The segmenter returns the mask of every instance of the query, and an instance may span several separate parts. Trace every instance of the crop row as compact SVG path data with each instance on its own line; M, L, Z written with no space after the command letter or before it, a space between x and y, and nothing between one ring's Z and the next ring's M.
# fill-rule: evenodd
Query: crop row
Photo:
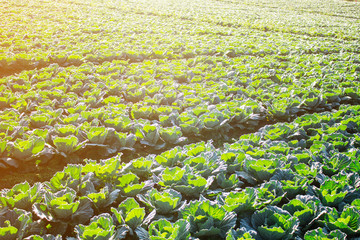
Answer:
M359 192L360 116L360 106L344 106L338 111L307 115L298 118L292 123L282 123L266 126L254 134L244 135L235 143L226 145L221 149L215 149L209 141L174 148L159 155L150 155L144 158L135 159L126 164L121 162L120 156L98 162L89 160L86 165L69 165L61 172L56 173L50 181L31 186L26 182L15 186L11 189L3 189L0 194L0 239L63 239L70 239L75 236L79 239L119 239L137 237L141 239L312 239L316 236L331 239L342 239L360 236L359 218L360 214Z
M215 57L198 57L189 59L169 60L150 60L138 63L131 63L124 61L105 62L99 66L89 63L76 67L61 67L55 64L41 70L25 71L21 74L0 79L1 143L1 168L16 168L26 165L45 164L56 156L68 162L77 162L85 158L100 158L90 154L97 152L103 159L120 151L133 151L151 147L157 149L164 149L172 146L215 137L230 140L229 132L255 128L268 121L289 121L302 114L309 112L319 112L336 108L341 104L347 103L358 104L360 97L358 82L360 69L358 56L350 53L300 56L268 56L264 57L246 56L233 58Z
M8 172L29 171L39 165L45 165L59 159L69 164L62 172L58 172L47 182L31 185L25 182L0 191L0 239L158 239L297 239L355 239L360 237L359 163L360 131L360 107L343 104L360 104L359 11L351 2L345 4L311 1L284 3L269 1L195 1L101 1L0 0L0 44L0 84L0 169ZM293 123L281 123L263 128L219 149L210 142L191 143L207 139L230 140L244 131L254 131L261 125L281 121L291 121L299 116ZM143 152L167 151L157 155L148 155L123 164L120 152ZM310 115L302 114L333 111Z
M139 7L129 7L127 3L118 2L115 8L111 9L89 4L85 8L83 5L46 2L42 4L38 1L12 3L0 1L2 14L6 17L6 23L2 28L2 40L0 48L0 75L9 75L27 69L43 68L53 63L57 63L63 66L73 65L78 66L86 62L99 63L116 60L142 61L146 59L174 59L194 57L200 55L225 55L234 57L245 55L254 55L259 56L285 54L323 53L324 54L345 52L359 53L359 46L356 41L337 39L330 37L317 38L305 36L300 36L289 33L279 33L271 31L263 31L262 28L253 30L245 26L232 27L215 25L197 18L191 19L185 19L176 15L165 16L153 14L147 14L143 15L136 12ZM342 31L354 29L350 27L341 27ZM208 16L207 10L199 12ZM188 14L195 15L191 10ZM246 11L253 8L249 6ZM315 29L323 29L323 26Z
M133 11L139 14L161 16L168 18L176 18L198 22L202 22L212 25L229 26L234 28L243 27L264 31L269 31L289 33L317 37L328 37L352 40L358 39L359 35L354 24L359 22L359 11L356 5L352 3L346 4L335 2L305 1L283 2L251 1L242 1L240 5L238 1L184 1L180 2L172 1L165 3L161 1L155 1L151 3L143 0L139 0L129 4L125 1L108 1L104 4L95 4L94 8L102 8L114 10L120 10ZM68 1L83 6L89 6L88 2L83 0ZM353 22L349 21L350 18Z

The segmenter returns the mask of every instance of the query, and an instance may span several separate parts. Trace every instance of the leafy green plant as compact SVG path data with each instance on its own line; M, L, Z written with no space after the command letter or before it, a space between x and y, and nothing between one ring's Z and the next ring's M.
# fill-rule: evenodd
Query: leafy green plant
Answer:
M144 182L139 183L139 177L134 174L130 172L128 173L123 175L117 178L115 183L117 189L120 189L120 194L127 197L134 197L141 192L145 191L150 186L148 185Z
M77 165L69 164L63 169L65 170L55 173L54 175L50 180L50 181L45 183L46 186L50 189L55 192L58 191L68 188L70 188L76 191L78 191L80 187L80 185L82 181L82 174L81 176L82 167L81 165Z
M27 140L25 140L17 139L14 143L9 143L11 147L11 151L10 153L13 157L22 161L27 161L31 160L33 156L39 153L44 149L45 145L45 141L44 139L39 137L34 136Z
M234 228L236 221L236 213L226 211L224 208L216 204L211 203L209 200L204 200L202 201L193 201L186 205L180 212L182 219L189 221L190 225L190 231L194 237L211 237L218 236L224 238L229 229Z
M227 232L226 240L254 240L258 239L258 235L256 231L252 229L248 229L244 227L240 227L242 228L236 229L238 230L230 229L228 233ZM248 228L250 228L249 226Z
M243 167L243 162L245 159L246 158L245 153L239 150L240 151L231 150L231 148L229 152L225 152L221 154L221 160L225 161L225 162L227 166L227 172L230 173L235 173L235 171L241 171Z
M187 170L178 167L170 168L166 167L168 168L164 169L161 176L162 176L162 180L160 183L161 185L166 186L170 185L175 184L181 181L186 171Z
M282 184L279 181L275 180L271 180L271 181L261 184L257 189L257 196L256 205L257 209L260 209L265 206L271 205L276 206L286 195L286 193L284 193Z
M64 234L69 224L70 225L74 226L78 224L83 224L87 222L93 215L94 211L91 207L91 201L86 197L82 197L78 198L75 191L69 188L66 188L62 190L55 193L46 192L44 196L44 202L36 203L33 206L33 211L39 218L47 221L54 226L60 234Z
M88 161L86 165L82 167L82 173L83 173L87 175L92 175L94 176L94 180L92 181L99 182L100 185L105 186L106 183L115 183L118 177L117 173L120 169L120 165L119 156L115 156L115 157L109 159L103 160L99 162L95 161Z
M121 231L117 231L113 222L113 220L110 215L111 214L105 213L104 213L90 219L90 223L87 225L80 224L75 227L74 229L77 235L78 240L79 239L90 240L100 240L117 239L121 239Z
M46 234L41 236L37 235L32 235L26 238L23 239L25 240L62 240L62 236L59 234L55 236L51 234Z
M190 238L190 224L185 220L181 219L177 221L174 223L172 223L165 219L159 219L161 220L154 221L150 224L148 232L145 231L145 234L143 234L138 238L141 240L148 240L146 239L155 240L185 240Z
M186 157L186 155L182 148L181 148L178 146L175 147L162 153L163 154L158 155L155 157L155 161L159 164L165 167L174 167L175 165L179 165Z
M153 162L150 157L145 158L141 157L136 159L135 159L123 167L122 170L127 173L130 172L131 172L141 177L148 177L151 173L151 169L153 165Z
M104 144L105 141L108 134L108 128L104 127L91 127L86 133L90 143L99 144Z
M46 129L33 129L35 130L31 131L31 135L34 136L41 137L39 138L47 139L49 131Z
M325 240L323 239L335 240L346 239L346 234L342 232L339 230L335 230L330 232L325 228L316 228L318 229L311 230L305 233L304 240Z
M121 150L128 149L133 150L133 148L135 144L137 139L135 135L134 134L130 134L119 132L114 131L115 139L114 141L110 140L111 141L107 141L107 144L111 146L115 146L119 149ZM107 135L111 135L110 133ZM108 139L106 140L109 140L109 136Z
M215 177L211 177L207 179L201 176L189 173L185 173L191 170L186 171L185 169L181 169L177 167L171 169L167 168L162 172L162 181L158 183L164 187L170 187L183 194L190 197L199 197L203 192L207 190L212 183Z
M349 166L351 162L351 158L346 155L341 153L336 153L338 154L335 154L330 158L324 160L324 165L322 166L323 172L329 176L331 176L335 174Z
M56 137L52 140L54 145L59 152L65 154L65 156L66 156L75 152L80 149L84 146L85 142L83 142L79 143L79 139L76 137L72 135L71 135L67 137Z
M302 176L295 174L291 171L287 169L283 170L278 170L276 174L270 179L272 180L276 180L282 183L282 188L288 198L292 199L296 197L297 195L304 194L307 190L308 186L314 181L312 179L308 179Z
M221 199L221 201L219 201L223 203L225 209L230 212L233 211L238 214L243 213L247 211L253 211L256 209L257 205L256 198L257 198L256 194L256 190L253 188L246 188L239 192L231 192L224 198L226 199Z
M238 174L233 174L228 177L230 178L226 178L225 174L222 172L216 176L216 181L219 187L227 191L228 191L232 189L236 189L240 187L244 184L242 181L240 181L237 175Z
M141 225L144 219L145 215L145 209L140 207L140 206L136 201L134 198L127 198L127 199L120 203L118 207L116 208L111 207L111 211L120 225L126 224L128 226L133 230L134 230Z
M137 128L135 135L140 139L140 143L146 145L154 147L158 149L162 148L163 146L163 144L159 142L160 139L159 126L153 125L145 125L141 128Z
M304 163L300 163L298 164L293 166L293 167L296 172L297 173L308 178L313 178L317 175L318 171L318 170L314 164L311 164L311 166L307 165Z
M0 142L0 157L4 157L7 156L7 155L9 151L9 145L8 145L6 140L5 139L1 139Z
M105 209L116 201L118 197L120 191L119 189L111 190L110 190L108 186L106 186L99 191L100 192L91 192L87 194L87 196L92 202L96 210L100 212L101 210Z
M201 115L199 119L204 123L204 127L208 129L217 129L222 128L229 127L228 122L230 121L230 117L223 112L213 110L212 112Z
M318 200L312 201L314 200L307 201L303 198L298 198L300 199L293 199L288 203L286 204L281 208L287 211L292 215L298 218L300 226L304 226L311 223L315 217L319 216L320 210L320 201Z
M134 123L129 117L125 116L120 116L122 117L110 118L105 120L104 123L106 127L111 127L120 132L126 132L130 131Z
M338 204L342 202L348 192L348 190L346 190L346 184L343 182L335 181L331 179L327 179L329 180L325 180L322 184L321 183L320 188L313 187L316 194L324 205L334 207L332 206L337 206Z
M144 106L138 107L135 105L134 106L132 109L131 113L133 117L133 118L138 119L144 118L144 119L153 117L152 116L154 111L152 107L148 106Z
M52 119L48 116L44 114L38 114L34 115L31 115L30 118L30 123L32 127L37 128L41 128L50 125L52 121Z
M254 176L258 181L262 181L269 180L274 174L276 170L285 167L285 165L281 160L277 159L249 159L251 158L244 160L245 167L245 171Z
M221 172L226 167L221 163L223 162L218 161L217 157L214 156L217 156L211 153L201 153L198 155L193 157L189 157L184 160L184 164L190 167L196 172L203 177L207 178L212 175L218 172Z
M75 126L71 124L66 124L68 125L55 125L54 128L55 131L59 137L66 137L70 135L72 135L76 136L78 133L78 128Z
M265 128L265 139L276 140L280 140L291 134L293 128L291 125L287 124L280 124L282 125L277 125L266 127Z
M290 213L275 206L269 206L257 211L252 215L251 220L252 225L258 232L261 237L265 239L292 239L296 229L298 228L299 223L296 217L292 217Z
M153 209L155 209L157 214L166 215L172 215L182 207L185 202L181 201L182 197L180 193L172 189L168 189L161 192L155 189L152 189L145 194L147 195L138 195L139 200L143 202L148 206Z
M21 183L17 184L12 188L7 191L0 192L0 202L3 207L16 208L31 211L32 205L35 203L40 201L43 189L42 190L43 185L40 183L36 183L31 188L29 182L23 182L25 183Z
M187 196L191 196L196 197L198 196L206 190L207 190L212 183L214 179L213 177L206 179L200 176L189 174L187 175L186 175L182 182L178 184L173 186L174 189L186 195Z
M18 209L14 209L10 210L10 209L5 207L0 210L0 239L3 240L10 240L21 239L26 236L29 232L31 228L32 221L32 217L31 213L24 210Z
M329 213L325 215L325 219L321 222L323 223L331 230L339 230L343 232L349 236L356 236L359 234L360 230L360 212L356 207L352 206L346 205L341 213L340 213L335 209L333 208L327 212Z
M182 138L182 133L180 128L175 126L174 127L162 128L160 130L160 136L164 141L165 142L171 144L179 144L185 141L187 139L183 137Z
M181 130L185 136L193 135L197 136L200 132L201 126L201 121L200 121L194 116L186 112L183 112L179 117L179 125L181 129Z
M61 120L62 124L72 124L76 125L78 122L78 120L80 116L78 113L74 113L76 114L71 114L68 116L62 118Z

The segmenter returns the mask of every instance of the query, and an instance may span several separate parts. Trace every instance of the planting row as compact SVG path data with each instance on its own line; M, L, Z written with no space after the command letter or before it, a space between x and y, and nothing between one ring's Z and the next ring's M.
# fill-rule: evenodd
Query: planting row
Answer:
M297 29L297 24L307 23L298 30L292 30L288 33L287 27L278 33L275 29L284 27L284 23L275 21L280 15L273 15L271 8L255 6L255 3L238 6L234 4L213 1L210 8L199 8L198 5L205 5L201 2L170 2L164 5L155 2L148 6L149 2L136 1L131 3L119 1L115 3L109 0L104 3L59 2L31 0L26 3L16 0L12 1L0 1L2 14L8 20L2 26L1 30L3 38L0 47L0 75L8 76L26 69L42 68L54 63L64 66L74 65L78 66L89 61L96 64L106 61L125 60L136 62L146 59L173 59L186 58L202 55L221 55L238 56L251 54L261 56L269 54L273 55L294 53L298 54L309 53L321 53L326 54L344 52L359 53L358 37L356 27L348 26L354 23L346 19L335 17L330 21L328 16L312 14L304 14L301 19L294 21L288 21L288 15L298 18L301 12L295 11L284 15L287 23L291 22L289 29L293 28ZM320 35L326 36L320 38L298 35L297 31L308 33L315 32L315 36ZM265 15L256 20L259 11ZM244 15L244 19L240 19L235 16ZM353 40L345 40L341 38L356 38ZM216 11L210 15L208 11ZM355 9L350 6L348 10ZM340 39L332 37L337 35Z
M130 64L126 61L106 62L100 65L84 64L78 67L63 68L56 64L41 70L24 71L21 75L0 79L0 120L0 167L14 169L27 165L45 164L55 158L61 158L68 162L78 162L85 158L103 159L122 151L140 151L150 146L155 149L164 149L202 139L217 138L227 140L231 138L230 132L252 129L269 121L289 121L302 114L309 112L319 112L333 109L344 103L358 104L360 95L358 83L360 68L358 56L348 53L339 54L299 56L269 56L260 58L255 56L246 56L234 58L214 57L201 57L179 60L156 60Z
M146 1L116 2L60 1L0 1L1 11L8 21L3 21L0 55L0 74L8 77L0 78L0 168L13 170L23 166L36 166L60 157L66 162L79 162L84 158L103 159L123 151L142 151L146 148L163 149L199 140L221 136L224 140L230 140L232 133L246 129L254 130L259 125L274 121L289 121L302 114L333 109L344 103L357 104L360 96L358 83L360 68L358 34L339 11L343 10L356 21L356 9L348 5L342 9L333 7L325 10L322 3L296 3L298 10L292 10L285 16L302 17L287 28L273 11L273 4L280 5L279 12L284 11L282 3L248 2L240 5L230 1L197 2L191 1L161 3L156 1L150 7ZM312 18L307 20L309 5L322 14L311 14ZM254 22L258 12L263 12L264 16ZM245 17L240 19L234 16L242 15L246 11ZM313 23L328 24L328 27L319 26Z
M0 239L155 239L315 239L355 239L360 236L360 194L359 190L360 150L360 106L342 106L339 111L300 116L292 123L281 123L264 127L254 134L244 135L233 144L226 144L220 149L215 149L209 141L174 148L159 155L151 155L133 160L128 163L121 163L121 156L98 162L89 160L86 165L69 165L61 172L56 173L50 181L31 186L26 182L15 186L11 189L3 189L0 194Z
M173 18L198 22L203 22L207 24L225 26L234 28L245 27L252 30L270 31L315 37L327 37L351 40L355 40L359 38L356 24L359 23L359 16L360 12L357 3L350 3L326 1L313 1L309 0L303 1L298 0L290 2L276 1L244 1L240 3L237 1L191 1L189 0L180 2L174 1L169 1L165 3L161 1L155 1L151 3L143 0L139 0L131 3L124 1L117 1L115 5L113 1L108 1L105 3L97 3L92 7L120 10L126 10L130 9L139 14L160 16L168 18ZM86 0L75 0L70 2L84 6L90 6Z

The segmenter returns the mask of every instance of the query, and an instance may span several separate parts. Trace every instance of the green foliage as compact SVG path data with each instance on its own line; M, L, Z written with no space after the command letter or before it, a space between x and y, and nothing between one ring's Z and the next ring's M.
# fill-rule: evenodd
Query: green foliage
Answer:
M166 215L171 215L175 213L175 212L185 203L181 201L182 197L180 193L176 191L171 189L160 192L155 189L151 189L153 190L148 191L146 195L140 195L136 196L143 202L149 206L153 209L156 209L157 214Z
M11 210L7 208L2 208L0 211L0 239L3 240L10 240L21 239L28 234L31 228L32 221L32 217L31 213L20 209L16 209L16 208Z
M226 211L224 208L212 203L208 201L197 201L191 202L184 207L181 211L181 217L184 219L189 221L190 225L190 232L196 237L203 237L218 236L224 238L228 230L235 226L236 220L236 213Z
M283 210L277 207L273 206L269 206L261 210L256 211L252 216L251 220L252 224L262 238L267 239L292 239L296 229L297 229L299 223L297 219L289 214L289 212Z
M33 156L39 153L44 149L45 143L44 139L39 137L35 137L29 138L31 139L25 140L18 139L12 144L11 145L12 149L11 150L11 155L15 158L20 160L23 161L31 160Z
M85 143L79 143L79 142L78 138L72 135L67 136L69 137L56 137L53 139L53 143L57 150L67 155L75 152L81 148L84 144Z
M357 236L360 230L360 217L359 219L360 214L359 210L353 206L351 206L347 205L340 214L336 209L331 209L327 215L325 215L325 220L323 221L330 230L339 230L343 232L349 236Z
M238 214L248 211L253 211L255 210L257 206L256 197L256 190L253 188L247 188L245 189L244 189L240 192L230 192L223 201L224 201L224 207L228 212L233 211Z
M120 203L118 207L116 208L111 208L111 212L115 215L116 219L120 225L126 224L127 225L132 229L134 230L139 226L141 225L143 220L144 220L145 214L145 209L140 207L140 206L136 201L134 198L128 198L121 203Z
M41 200L42 190L42 185L39 183L37 183L32 186L27 182L26 182L15 185L13 188L6 192L0 195L0 201L2 206L5 207L23 209L29 211L31 210L33 204L40 201Z
M88 221L93 215L93 210L91 207L91 203L88 198L84 197L77 198L75 190L68 188L64 188L66 189L56 192L57 193L46 192L44 202L34 204L33 209L34 213L41 219L45 219L50 222L62 222L67 225L63 225L64 230L58 232L62 232L66 230L68 224L75 226L77 224L82 224Z
M344 239L346 238L346 234L338 230L335 230L330 232L325 229L320 228L316 228L318 229L308 231L305 235L304 238L306 240L325 240L323 239L336 240Z
M359 42L360 36L357 25L359 16L357 5L338 1L327 2L311 1L273 1L261 4L255 1L141 1L71 1L71 5L56 1L1 1L0 14L4 19L1 30L0 52L0 168L5 185L9 176L19 179L35 169L42 180L49 167L60 167L58 163L81 163L81 165L68 165L44 183L21 183L0 192L0 239L72 240L77 239L174 239L178 240L193 239L257 239L354 239L359 237L360 181L360 125Z
M90 142L92 143L99 144L103 144L105 141L108 134L108 129L104 127L91 127L87 132L87 136Z
M87 240L104 240L111 239L115 234L115 226L111 217L109 213L105 213L94 217L90 219L90 223L86 226L81 224L77 225L74 229L77 235L77 238Z
M190 234L189 229L190 229L190 225L187 221L183 220L179 220L173 224L168 221L164 219L160 219L162 220L154 221L152 222L149 227L149 239L154 240L184 240L189 238Z

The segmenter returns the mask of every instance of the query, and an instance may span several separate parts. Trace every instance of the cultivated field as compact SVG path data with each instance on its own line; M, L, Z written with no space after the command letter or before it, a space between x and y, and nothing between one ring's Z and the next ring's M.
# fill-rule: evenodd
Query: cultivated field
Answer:
M23 239L39 240L78 239L202 240L211 239L237 240L241 239L270 240L360 239L360 3L335 0L294 0L182 0L0 0L0 188L0 240Z

